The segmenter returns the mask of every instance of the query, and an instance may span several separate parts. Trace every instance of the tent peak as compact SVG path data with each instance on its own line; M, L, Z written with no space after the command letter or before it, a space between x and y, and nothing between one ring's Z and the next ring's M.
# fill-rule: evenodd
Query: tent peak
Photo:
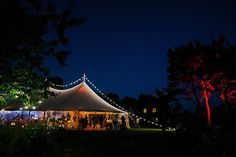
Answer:
M84 73L82 78L84 83L86 80L86 74Z

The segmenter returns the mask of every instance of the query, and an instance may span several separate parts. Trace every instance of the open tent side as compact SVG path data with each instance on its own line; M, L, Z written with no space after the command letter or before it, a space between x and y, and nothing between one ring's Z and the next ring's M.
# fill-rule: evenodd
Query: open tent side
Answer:
M71 117L73 117L81 119L85 119L91 124L95 117L95 119L99 124L100 119L103 119L111 123L112 120L117 119L117 121L121 121L121 117L124 116L125 118L126 127L129 127L129 120L128 113L115 107L108 103L100 97L87 85L85 81L83 81L83 82L76 86L68 89L61 90L50 87L48 91L55 93L56 96L51 96L46 100L42 102L42 104L37 107L38 112L39 111L43 111L45 117L45 110L47 113L51 113L55 111L60 111L64 113L65 111L70 114ZM78 121L74 120L73 127L78 126L77 122Z
M27 108L23 108L23 105L19 105L19 103L12 103L15 105L10 104L3 108L8 115L11 110L15 115L11 117L19 117L19 113L21 113L21 118L23 114L28 111L28 118L47 119L51 119L53 118L60 119L63 117L68 119L68 123L65 127L69 129L74 127L75 129L79 128L83 120L87 121L89 127L90 126L97 127L98 123L101 126L105 127L106 123L111 124L114 126L115 120L118 124L124 122L125 126L129 128L129 119L128 112L126 112L113 106L104 100L89 87L85 81L84 77L84 81L78 85L74 87L67 89L60 90L55 88L49 87L49 92L55 93L55 96L49 96L49 98L43 101L38 105L36 109ZM16 107L17 106L20 108L16 109ZM30 112L35 114L30 114Z

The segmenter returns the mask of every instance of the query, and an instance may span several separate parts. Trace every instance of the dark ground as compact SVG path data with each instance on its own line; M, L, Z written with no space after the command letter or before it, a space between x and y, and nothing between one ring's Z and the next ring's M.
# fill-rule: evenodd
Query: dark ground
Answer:
M191 150L189 147L192 145L182 139L180 134L178 134L175 132L163 132L155 130L127 130L129 131L109 132L91 132L67 131L59 134L53 142L56 142L58 151L53 152L57 154L50 154L54 156L65 154L62 156L71 157L102 157L115 156L119 157L134 156L157 156L161 157L177 156L191 156Z
M218 129L214 131L195 129L178 132L166 131L164 132L159 129L149 129L145 128L131 129L119 131L100 131L58 130L56 129L46 133L44 129L24 129L16 127L6 126L2 126L0 129L0 157L77 157L125 157L142 156L147 157L151 156L164 157L171 157L175 156L186 157L235 157L236 155L235 143L236 139L236 130L228 129Z

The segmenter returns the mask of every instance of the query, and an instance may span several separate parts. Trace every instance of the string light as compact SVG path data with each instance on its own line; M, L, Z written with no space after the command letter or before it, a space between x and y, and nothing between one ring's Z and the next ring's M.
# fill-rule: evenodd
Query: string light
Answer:
M91 86L95 89L103 96L113 104L122 110L126 112L128 112L128 110L127 110L121 106L116 103L112 100L105 94L100 90L99 90L97 86L96 87L94 83L92 83L84 74L84 76L70 83L62 85L51 83L53 82L49 82L49 84L55 87L62 87L62 88L74 85L83 80L85 81L86 79L90 85L93 85ZM148 122L149 123L157 126L159 125L160 127L163 126L155 122L147 120L144 118L134 114L133 112L131 115L137 118L140 118L141 121L141 118L144 122Z
M102 95L106 98L112 103L119 108L126 112L129 112L127 110L119 105L113 101L105 94L100 90L86 77L85 79L90 83L90 86L91 84L93 88L94 88ZM143 119L143 121L144 121L157 126L159 125L160 127L163 126L155 122L147 120L146 119L134 114L133 112L131 115L137 118L140 118L140 120Z
M56 87L62 87L62 88L71 86L76 84L82 80L84 78L80 78L70 83L62 85L51 83L53 82L49 82L50 85Z

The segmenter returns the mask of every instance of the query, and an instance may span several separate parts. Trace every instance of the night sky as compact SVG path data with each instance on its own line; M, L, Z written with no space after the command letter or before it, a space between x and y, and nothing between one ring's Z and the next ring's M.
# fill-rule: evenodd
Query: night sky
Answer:
M236 30L236 6L233 0L212 1L202 0L193 1L169 0L79 0L74 7L74 15L87 17L88 21L79 28L73 28L66 32L70 39L70 43L66 48L72 52L68 59L66 60L67 66L62 69L54 60L47 63L50 67L50 74L59 76L64 79L64 83L69 83L77 79L86 73L89 79L95 83L97 87L107 93L112 92L119 94L120 97L127 96L138 97L141 93L154 94L155 89L165 87L167 82L167 74L166 70L167 64L167 56L168 48L172 48L180 46L192 40L199 40L203 42L208 42L222 33L233 42L235 42Z

